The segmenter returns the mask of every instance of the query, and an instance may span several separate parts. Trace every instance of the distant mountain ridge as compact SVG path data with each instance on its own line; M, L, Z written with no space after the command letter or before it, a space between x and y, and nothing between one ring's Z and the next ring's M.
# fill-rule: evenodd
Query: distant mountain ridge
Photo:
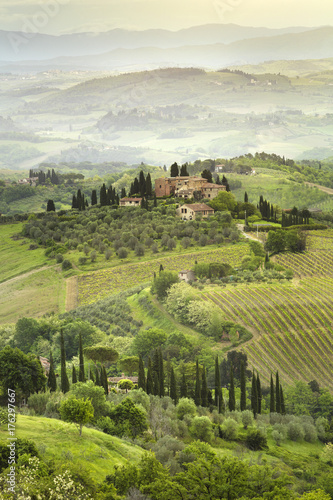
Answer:
M333 54L333 27L324 27L296 33L291 33L238 40L228 44L224 43L202 44L199 36L196 45L187 45L178 47L162 48L153 46L134 48L120 48L94 55L70 56L69 54L48 60L34 60L8 63L4 61L0 62L0 72L21 71L43 71L52 69L69 70L84 70L137 71L170 66L197 67L219 69L228 66L264 63L264 61L289 60L320 59L330 58Z
M118 49L136 49L144 47L154 47L162 49L196 45L207 45L219 43L229 44L237 41L261 37L268 37L286 34L306 32L314 28L295 27L276 29L249 27L232 24L209 24L180 30L175 32L161 29L154 29L142 31L131 31L120 29L116 29L101 33L77 33L55 36L38 33L29 33L5 31L0 31L1 61L20 61L50 59L62 56L81 56L99 54Z

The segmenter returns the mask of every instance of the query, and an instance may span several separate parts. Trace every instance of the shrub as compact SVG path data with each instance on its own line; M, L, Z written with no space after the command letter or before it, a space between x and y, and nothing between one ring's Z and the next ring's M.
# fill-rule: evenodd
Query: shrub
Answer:
M200 440L208 443L211 442L214 436L212 428L212 423L209 418L210 417L204 416L197 416L193 418L190 428L190 432L193 437Z
M253 429L248 432L246 438L246 445L249 449L254 451L261 450L267 448L267 439L265 435L263 434L261 430L257 429Z
M66 259L64 261L63 259L62 266L62 270L68 270L72 268L72 265L70 261Z
M241 418L244 428L247 429L247 427L252 425L253 421L253 415L252 411L248 410L246 410L241 413Z
M37 415L44 415L46 410L46 406L48 402L50 396L49 392L42 392L38 393L35 393L31 395L28 399L28 405L29 409L33 409Z
M227 418L224 422L222 426L222 435L225 439L230 440L235 440L237 437L238 431L238 427L237 423L234 419L230 418Z
M120 247L117 252L118 257L121 259L125 259L127 257L128 253L127 249L124 247Z
M188 398L181 398L178 403L176 408L177 412L177 417L181 420L183 420L184 416L187 415L193 418L196 414L196 406L193 400Z
M305 435L305 433L301 424L297 422L293 421L292 421L288 424L287 433L288 431L288 436L292 441L303 440Z

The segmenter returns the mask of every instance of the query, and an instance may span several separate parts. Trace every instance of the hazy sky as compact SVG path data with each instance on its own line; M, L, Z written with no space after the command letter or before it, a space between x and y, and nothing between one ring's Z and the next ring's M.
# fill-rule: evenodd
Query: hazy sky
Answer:
M151 28L160 28L176 30L202 24L213 23L232 23L250 26L282 27L291 26L310 26L333 25L333 0L327 0L35 0L0 0L0 29L26 31L36 31L53 34L57 34L75 31L104 31L115 28L127 28L140 30Z

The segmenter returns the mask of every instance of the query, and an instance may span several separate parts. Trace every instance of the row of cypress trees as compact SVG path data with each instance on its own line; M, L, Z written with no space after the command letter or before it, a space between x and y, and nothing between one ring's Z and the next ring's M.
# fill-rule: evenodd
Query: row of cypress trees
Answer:
M70 386L66 368L66 356L63 332L61 329L60 336L60 355L61 359L60 382L60 388L63 393L69 392ZM89 379L93 381L95 384L103 387L106 395L108 394L108 382L106 370L103 364L100 369L96 364L95 367L95 377L90 367L89 370ZM74 364L72 368L72 385L78 382L86 382L82 341L81 332L79 335L79 371L78 378ZM50 352L50 366L47 384L51 392L57 391L57 380L54 369L54 362L52 352Z

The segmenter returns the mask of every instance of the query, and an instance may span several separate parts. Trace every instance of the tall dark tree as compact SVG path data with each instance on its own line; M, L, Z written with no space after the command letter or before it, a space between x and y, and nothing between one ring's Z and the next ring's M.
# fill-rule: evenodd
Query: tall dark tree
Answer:
M54 370L54 363L53 359L52 352L50 352L50 365L48 377L47 386L49 387L50 391L51 392L55 392L57 388L56 376Z
M207 179L209 183L212 183L213 181L212 174L210 170L206 169L201 173L201 177Z
M97 365L95 367L95 384L96 386L100 386L101 385L101 381L99 369Z
M164 366L162 352L161 347L160 347L158 352L159 358L159 396L162 397L163 397L165 393L164 386Z
M198 406L202 405L201 404L201 395L200 376L199 363L197 358L196 363L196 371L195 390L195 399L194 397L195 403Z
M251 408L255 418L258 412L258 399L257 386L256 377L254 371L253 372L252 379L251 398Z
M231 364L230 375L229 395L229 401L228 405L229 407L229 411L235 411L236 407L235 400L235 389L234 382L233 367Z
M91 201L91 205L94 206L92 205L97 205L97 193L95 189L92 190Z
M241 368L240 385L240 409L241 411L245 411L246 409L246 383L245 370L244 363L242 360L241 364Z
M172 164L170 168L170 176L173 177L178 177L179 173L179 167L177 163L176 162Z
M244 203L248 203L248 195L246 191L245 190L244 197Z
M73 193L72 200L72 209L76 209L78 208L77 199L76 195L74 194Z
M286 414L286 411L284 397L283 390L281 384L280 385L280 398L281 410L281 414L284 415Z
M201 389L201 405L204 407L208 407L208 388L207 383L206 370L204 366L203 368L202 376Z
M221 386L220 368L219 365L218 356L216 356L215 361L215 405L220 413L224 413L224 404L222 391Z
M276 403L276 411L277 413L281 413L281 409L280 392L280 388L279 375L277 370L276 375L275 393L276 395L275 399Z
M77 382L77 376L75 367L73 364L72 369L72 384L78 383Z
M139 359L138 378L138 388L140 388L144 390L144 391L146 390L146 386L145 373L143 360L140 354Z
M133 193L131 194L139 194L140 192L140 186L139 182L137 178L135 178L133 184Z
M173 367L171 367L170 380L170 396L174 402L176 404L178 400L177 387L176 379Z
M82 340L81 331L79 334L79 381L81 382L85 382L86 380L84 366L83 349L82 344Z
M188 169L187 171L188 164L186 163L182 165L180 171L180 176L189 176Z
M139 174L139 191L141 196L144 196L146 193L146 180L143 171L141 170Z
M105 366L103 364L102 369L102 375L103 387L106 395L108 395L109 390L108 389L108 380Z
M55 212L55 208L54 201L51 199L50 198L47 202L47 206L46 211L48 212L52 211Z
M150 173L148 173L146 179L146 194L147 198L152 196L153 189L152 188L152 184L151 177Z
M274 413L276 411L275 400L275 391L273 377L271 373L270 386L270 413Z
M153 372L151 359L149 356L148 361L147 379L147 383L146 390L147 394L153 394L154 390L153 377Z
M102 206L106 206L107 204L107 192L105 183L103 183L102 187L100 189L100 205Z
M69 390L69 382L66 369L66 357L65 350L63 333L62 328L60 334L61 354L61 391L66 394Z
M158 374L156 371L153 371L153 394L157 396L159 395L160 385Z
M156 207L157 207L157 200L155 192L154 191L153 206Z
M187 397L188 393L187 388L187 383L186 381L185 372L183 372L182 377L180 388L180 398Z
M262 395L261 385L259 373L257 372L256 382L257 386L257 390L258 406L258 414L261 414Z

